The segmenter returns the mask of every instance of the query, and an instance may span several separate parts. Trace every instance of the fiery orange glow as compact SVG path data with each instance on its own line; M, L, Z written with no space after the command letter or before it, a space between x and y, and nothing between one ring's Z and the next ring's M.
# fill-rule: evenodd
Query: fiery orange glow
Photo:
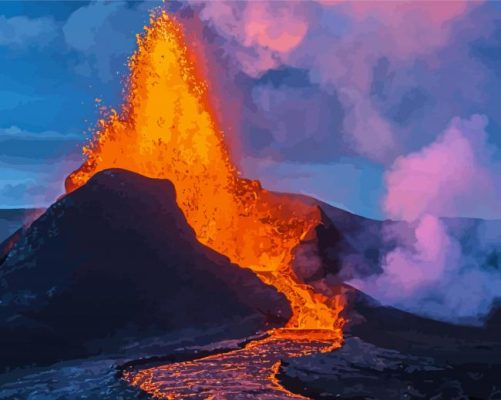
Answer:
M153 178L165 178L171 180L176 188L178 204L201 242L226 256L239 265L250 268L265 282L274 286L288 298L293 310L293 316L287 325L288 329L310 329L325 330L339 339L342 321L339 315L342 307L339 301L314 292L309 286L300 282L291 270L292 250L321 221L318 209L290 196L272 193L261 188L259 182L240 178L239 173L231 161L222 133L218 128L208 100L207 85L196 66L195 59L187 47L179 24L162 11L152 18L143 35L138 35L138 49L129 61L130 75L125 102L119 112L112 111L108 117L99 121L95 136L89 145L84 148L86 162L67 178L66 186L68 193L84 184L94 173L107 168L125 168Z
M341 342L323 338L317 338L318 331L306 332L312 335L296 335L297 331L291 332L281 330L268 337L261 340L253 341L240 349L204 357L188 361L176 362L139 370L133 368L124 372L123 377L128 383L139 388L156 399L174 399L178 400L187 399L247 399L251 398L266 399L306 399L308 398L291 392L281 385L279 375L283 359L305 356L316 353L331 351L339 346Z

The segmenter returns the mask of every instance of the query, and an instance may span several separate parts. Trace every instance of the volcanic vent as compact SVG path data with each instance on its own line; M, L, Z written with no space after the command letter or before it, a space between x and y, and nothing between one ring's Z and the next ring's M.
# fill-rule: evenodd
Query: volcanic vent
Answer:
M342 319L338 316L342 308L338 299L317 293L297 278L291 268L292 251L320 221L319 210L295 198L266 191L259 182L240 178L239 173L232 162L210 106L207 93L208 87L197 67L195 56L186 45L180 25L164 12L158 12L151 20L143 35L138 36L138 49L129 61L130 73L125 100L120 111L112 111L108 117L100 120L93 141L83 149L86 159L82 166L67 178L66 189L70 192L83 185L97 172L109 168L123 168L154 178L165 178L173 182L177 193L177 201L200 242L227 256L235 263L252 269L262 281L274 286L288 298L294 313L286 327L292 329L321 331L338 340L341 336Z

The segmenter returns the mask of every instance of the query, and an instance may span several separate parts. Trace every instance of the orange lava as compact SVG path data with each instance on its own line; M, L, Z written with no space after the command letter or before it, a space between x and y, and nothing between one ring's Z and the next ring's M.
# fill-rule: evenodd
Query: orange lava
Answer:
M171 180L176 188L178 204L195 232L199 241L230 258L234 263L250 268L265 282L274 286L288 298L294 313L286 328L291 329L317 329L338 340L341 336L342 319L338 316L343 306L337 298L329 298L312 290L310 286L300 282L291 269L292 251L321 220L318 209L290 196L276 194L262 189L259 182L240 178L239 173L232 162L208 100L207 85L195 63L195 58L186 45L180 25L164 12L158 12L151 20L144 33L137 38L138 49L129 62L130 74L125 101L119 112L112 111L109 116L99 121L93 140L84 149L85 163L67 178L65 189L69 192L81 186L96 172L109 168L125 168L153 178L165 178Z
M157 399L221 399L244 400L251 399L272 400L307 399L307 397L289 391L281 384L279 376L283 360L323 352L332 351L340 346L340 342L317 337L318 332L303 332L309 334L298 337L295 332L289 332L285 330L279 330L265 339L250 342L241 349L182 362L176 362L145 369L131 369L124 372L123 377L128 383L139 388Z

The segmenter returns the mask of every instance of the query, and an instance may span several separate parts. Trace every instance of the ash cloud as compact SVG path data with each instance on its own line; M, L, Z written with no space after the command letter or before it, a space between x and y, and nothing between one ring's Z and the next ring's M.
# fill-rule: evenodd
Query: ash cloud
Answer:
M427 2L389 2L301 1L279 2L226 1L218 2L192 0L177 13L186 26L199 19L204 27L198 31L208 52L208 70L222 68L211 81L211 90L220 93L218 110L232 109L231 124L222 124L229 137L237 136L239 154L267 165L270 159L277 163L318 164L343 164L345 158L359 159L383 169L390 168L399 156L416 152L436 140L438 135L454 116L466 117L479 112L488 116L493 133L491 140L497 152L501 146L499 131L501 118L496 106L501 88L497 75L496 50L501 42L498 25L501 15L501 8L491 3L462 1L431 3ZM323 193L325 188L347 185L343 176L333 175L315 190ZM380 217L379 202L373 202L370 217ZM339 199L337 203L349 203L347 197ZM241 106L234 111L235 98ZM334 188L328 198L337 194ZM249 173L242 164L244 175ZM278 180L271 188L280 186ZM482 211L482 216L493 217Z
M190 1L191 5L204 24L221 39L217 42L218 51L234 70L232 77L241 73L252 79L256 90L269 90L260 79L271 71L287 71L292 68L306 71L308 82L303 89L315 87L319 96L335 96L340 104L331 109L335 114L338 106L343 114L341 126L334 125L326 118L319 118L319 128L309 132L308 139L326 143L326 136L339 136L342 140L343 151L355 153L384 164L390 164L395 157L403 151L414 150L423 144L411 136L419 126L422 115L414 115L406 109L414 93L420 92L422 104L419 108L433 108L436 100L444 109L445 121L428 114L426 119L436 130L468 103L473 103L479 98L478 87L485 71L469 54L469 42L488 34L492 27L487 23L473 27L472 21L479 22L486 18L483 12L476 12L481 4L461 1L431 4L411 2L387 3L353 2L212 2ZM283 85L273 90L283 90L283 101L274 103L274 109L266 109L266 97L253 96L251 104L262 112L241 115L246 122L273 118L273 111L282 109L292 111L294 99L299 102L307 96L288 96L291 87ZM462 84L460 90L469 100L458 101L451 93L457 94L457 65L462 64L461 74L471 76L471 80ZM276 116L272 127L269 120L267 129L272 133L283 128ZM288 128L288 136L294 136L302 127ZM315 109L313 102L306 110L313 113ZM445 83L437 87L436 78Z

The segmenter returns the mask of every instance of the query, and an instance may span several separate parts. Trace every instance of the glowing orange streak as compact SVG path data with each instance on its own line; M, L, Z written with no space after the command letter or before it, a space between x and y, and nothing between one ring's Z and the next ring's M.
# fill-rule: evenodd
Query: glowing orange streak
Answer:
M83 165L67 178L66 185L68 192L82 185L96 172L109 168L122 168L134 171L146 176L171 180L176 187L177 201L200 241L227 256L235 263L252 268L263 281L274 286L289 299L294 314L288 324L289 328L326 330L336 338L340 338L342 321L339 315L341 304L313 291L310 287L299 282L291 269L292 251L310 230L320 223L320 217L317 209L291 197L275 194L262 189L259 182L241 179L224 144L223 133L217 128L207 96L207 88L185 43L180 26L163 11L152 18L143 35L137 37L138 49L129 61L130 73L127 96L120 113L112 111L108 118L100 120L94 139L83 149L86 159Z
M317 331L305 332L292 331L282 328L266 338L248 343L244 348L228 352L208 356L188 361L166 364L151 368L136 370L130 369L123 374L123 378L132 385L137 387L158 399L225 398L246 398L252 395L257 398L274 399L305 399L306 397L292 393L281 384L279 377L281 360L288 358L300 357L315 353L331 351L340 346L340 341L327 340L323 335L319 335ZM311 334L306 337L305 333Z

